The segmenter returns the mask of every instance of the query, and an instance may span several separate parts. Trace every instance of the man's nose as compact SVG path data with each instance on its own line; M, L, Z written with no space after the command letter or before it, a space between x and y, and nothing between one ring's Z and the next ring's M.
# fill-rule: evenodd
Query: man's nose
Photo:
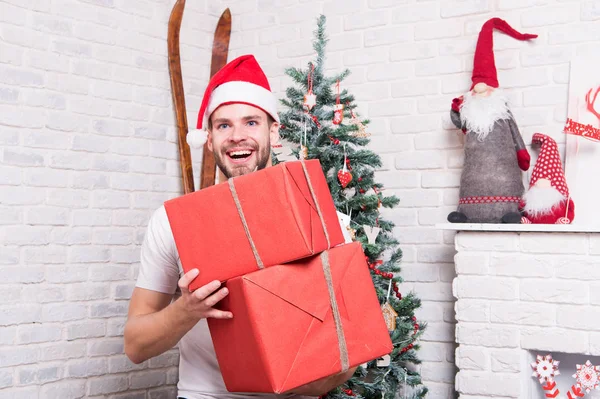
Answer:
M245 140L247 138L247 134L244 128L239 126L235 126L231 131L230 140L233 141L237 142Z

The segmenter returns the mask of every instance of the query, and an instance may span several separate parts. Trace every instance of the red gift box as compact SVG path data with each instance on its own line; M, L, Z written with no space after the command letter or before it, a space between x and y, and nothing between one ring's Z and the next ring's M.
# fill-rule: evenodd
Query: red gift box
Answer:
M257 392L282 393L391 353L393 345L388 332L361 245L356 242L337 247L317 255L277 267L272 267L229 280L226 284L230 293L217 307L233 312L233 320L207 319L219 365L226 387L231 392Z
M335 206L319 160L287 162L246 175L230 179L226 182L165 202L165 207L184 271L198 268L200 273L190 286L191 291L214 280L224 281L256 270L310 256L344 242Z

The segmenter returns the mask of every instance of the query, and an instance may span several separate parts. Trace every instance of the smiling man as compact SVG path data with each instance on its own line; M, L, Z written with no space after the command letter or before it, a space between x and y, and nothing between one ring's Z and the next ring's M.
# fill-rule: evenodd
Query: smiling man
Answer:
M227 319L235 316L213 307L229 293L218 281L214 281L192 292L187 287L200 272L195 269L183 274L182 267L164 206L160 206L151 217L142 246L138 279L132 295L124 336L126 354L136 364L161 354L177 345L180 350L178 397L187 399L244 398L302 398L298 395L318 396L340 385L350 378L356 369L306 385L287 395L236 393L227 392L219 368L206 320L210 317ZM253 56L240 56L228 64L211 79L205 93L198 117L198 129L206 129L209 150L214 153L218 168L227 178L241 176L271 166L270 148L279 138L279 119L276 109L276 98L271 92L267 78ZM189 136L187 141L199 145L202 141ZM220 267L208 263L205 267ZM189 135L199 135L198 130Z

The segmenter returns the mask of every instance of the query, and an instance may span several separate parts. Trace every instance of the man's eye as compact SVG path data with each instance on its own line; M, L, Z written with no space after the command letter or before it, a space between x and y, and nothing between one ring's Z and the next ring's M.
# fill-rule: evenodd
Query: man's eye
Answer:
M249 120L248 125L252 126L256 126L257 124L257 122L255 121L250 121Z
M224 129L228 127L228 124L220 124L218 127L218 129Z

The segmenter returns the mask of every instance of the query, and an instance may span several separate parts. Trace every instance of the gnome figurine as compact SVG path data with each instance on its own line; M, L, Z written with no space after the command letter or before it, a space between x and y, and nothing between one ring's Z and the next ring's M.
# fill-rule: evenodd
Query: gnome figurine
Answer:
M536 133L532 139L532 144L540 145L541 149L537 160L532 172L529 189L523 197L521 204L523 215L522 223L545 224L570 224L574 218L574 203L570 197L558 149L557 143L547 135Z
M464 164L460 182L459 203L457 210L449 214L447 220L452 223L521 223L521 216L519 206L524 190L522 172L529 169L530 157L511 111L509 110L506 97L499 87L493 50L493 29L497 29L519 40L530 40L538 35L521 34L508 25L504 20L494 17L485 23L480 32L474 57L474 66L470 91L453 101L450 113L452 122L465 133Z

